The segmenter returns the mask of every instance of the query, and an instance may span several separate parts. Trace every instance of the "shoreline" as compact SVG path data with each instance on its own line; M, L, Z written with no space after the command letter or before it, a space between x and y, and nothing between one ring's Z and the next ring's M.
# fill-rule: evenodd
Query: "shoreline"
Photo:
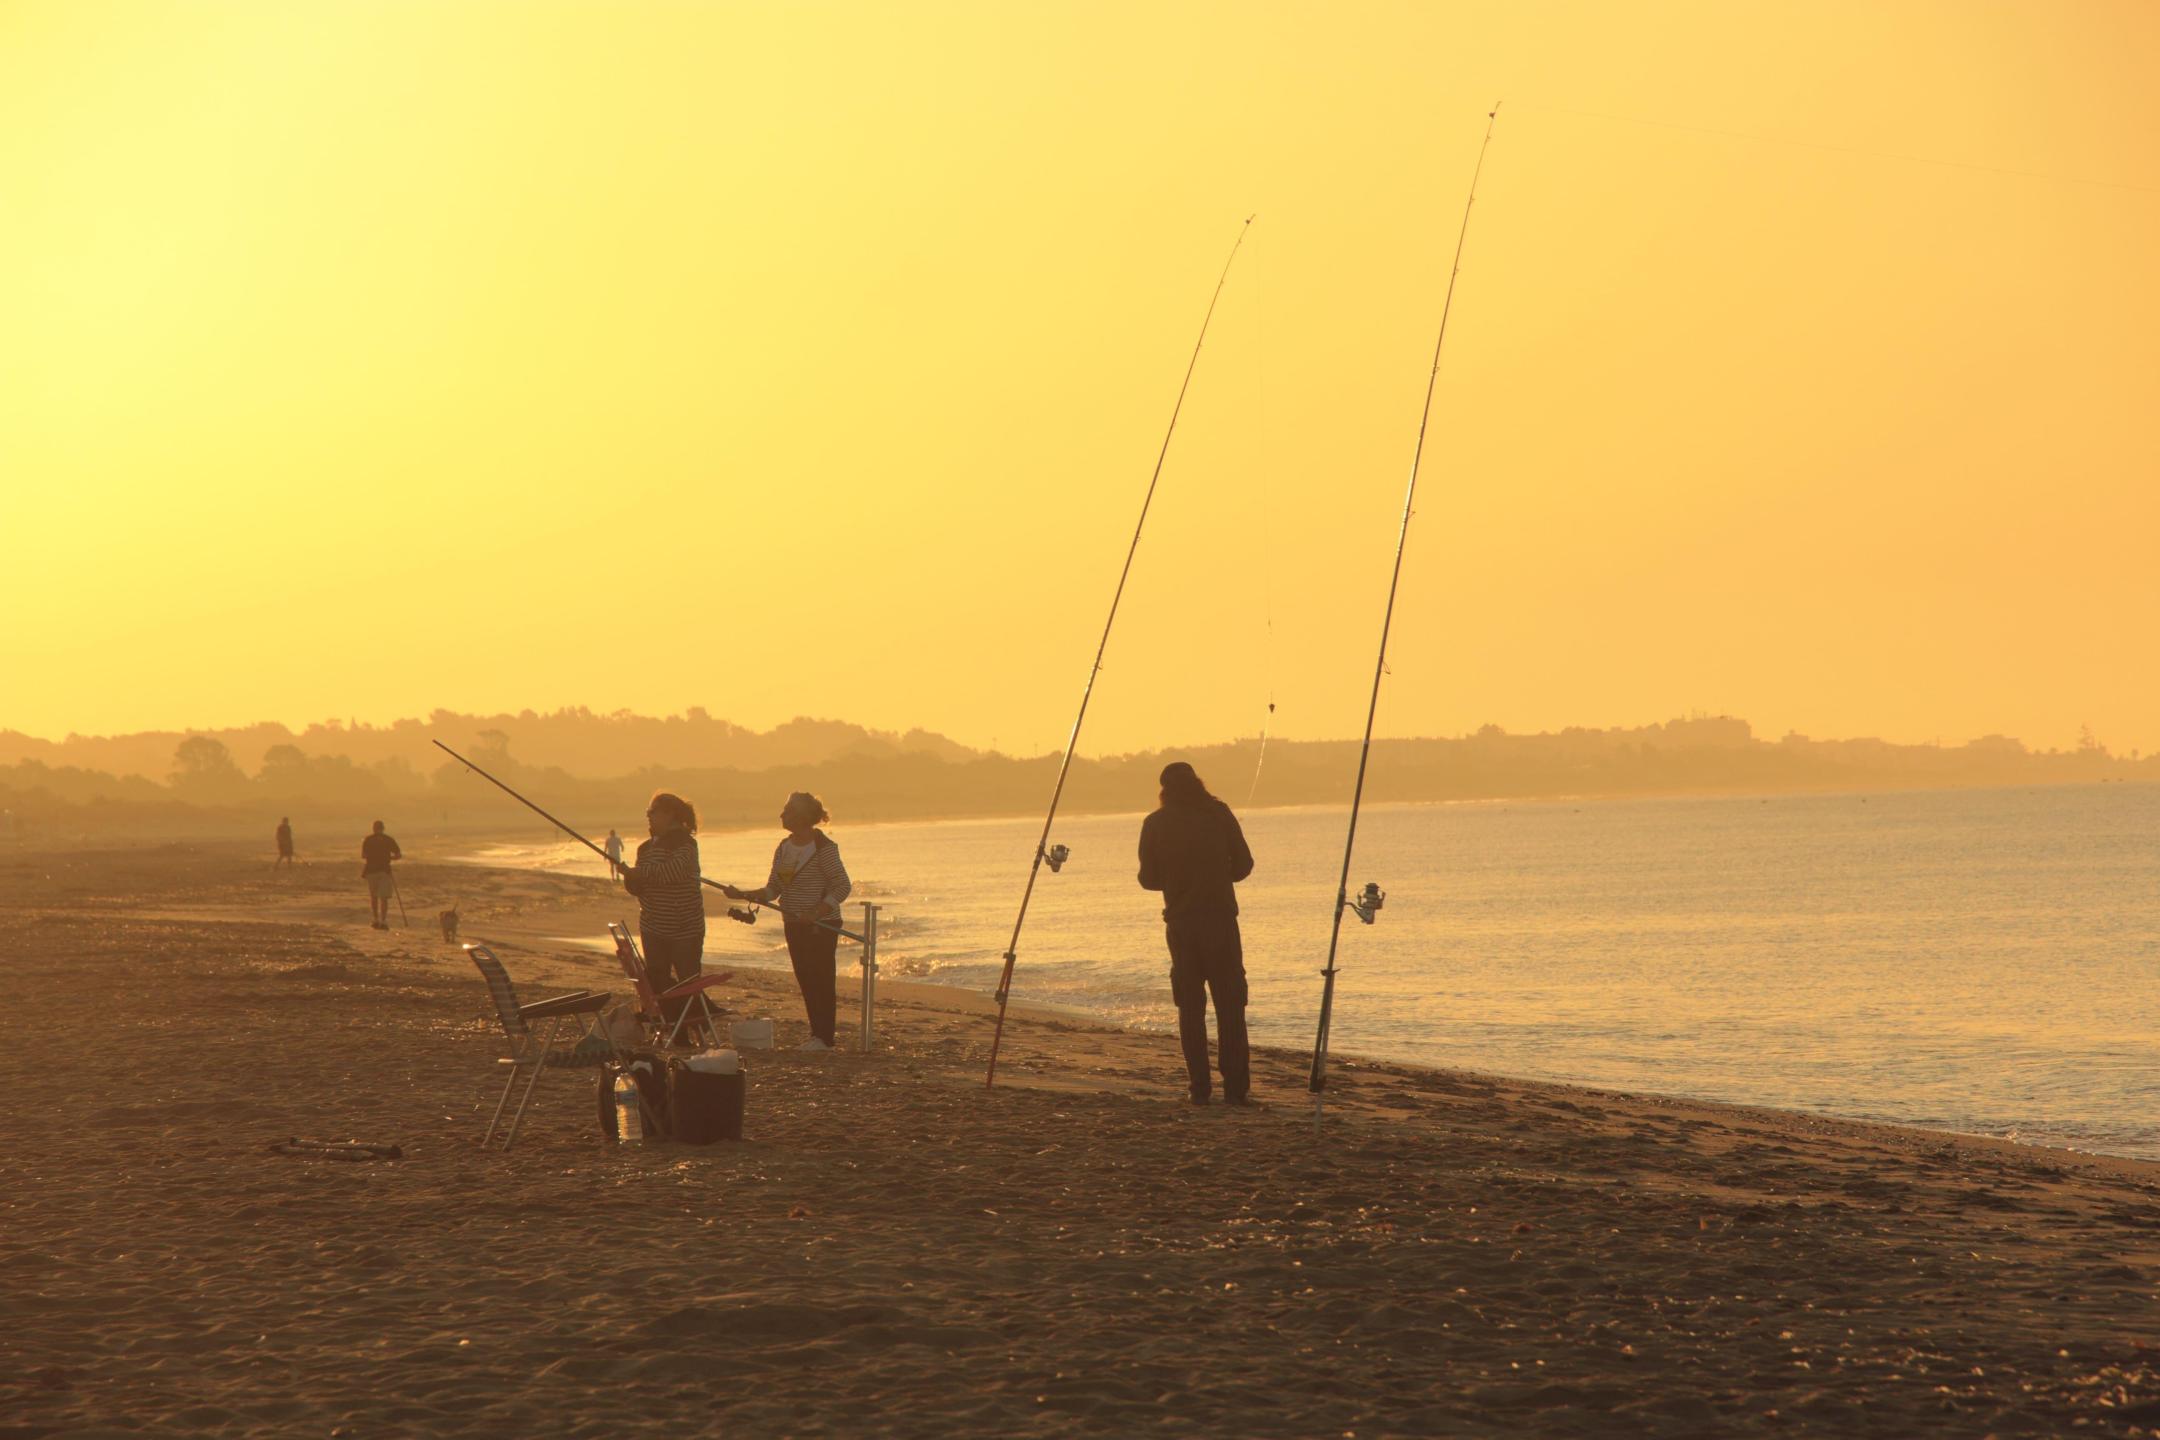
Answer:
M457 858L427 863L430 870L480 872L513 896L465 915L464 939L483 939L475 923L490 923L487 942L506 958L515 954L526 968L512 970L521 983L627 991L604 932L607 921L625 918L625 893L600 877ZM2160 1159L1951 1129L1651 1089L1618 1088L1581 1081L1446 1065L1331 1047L1331 1070L1347 1065L1387 1073L1440 1076L1468 1082L1559 1093L1620 1104L1688 1108L1824 1129L1842 1127L1855 1136L1880 1131L1913 1145L1950 1142L2068 1164L2124 1165L2160 1179ZM877 1005L899 1004L955 1016L994 1016L994 997L965 986L880 975ZM760 998L777 1007L772 1019L801 1024L793 977L783 954L770 962L722 952L706 956L706 970L734 970ZM1175 1026L1147 1028L1073 1007L1015 997L1010 1007L1011 1017L1175 1045ZM839 961L839 1030L845 1050L859 1032L859 971L852 946L844 946ZM1303 1071L1309 1067L1310 1049L1254 1043L1253 1052ZM589 937L549 932L556 919L526 918L525 907L537 900L549 917L575 918L589 926ZM440 950L431 912L409 929ZM1309 1105L1309 1093L1301 1083L1294 1096L1270 1097L1283 1106ZM310 903L300 912L309 923L326 923L320 907ZM361 909L365 900L354 898L336 907L341 914Z
M1565 1087L1597 1096L1683 1102L1794 1116L1804 1120L1874 1126L1924 1136L1949 1136L2007 1146L2020 1150L2160 1164L2160 1156L2081 1146L2057 1140L2029 1140L2008 1135L1720 1097L1686 1091L1610 1085L1590 1080L1437 1063L1429 1060L1332 1047L1332 1058L1466 1076L1510 1085ZM1047 1018L1155 1037L1175 1037L1175 1023L1139 1024L1073 1005L1016 999L1013 1003ZM570 870L489 861L466 854L441 863L515 875L544 875L571 885L593 885L599 895L621 896L596 876ZM880 996L896 994L903 987L951 997L953 1009L991 1004L984 991L929 979L896 979L880 978ZM751 959L738 952L707 954L707 968L736 967L789 977L785 954L776 951L768 958ZM842 1004L850 1004L858 974L851 946L842 946L840 983ZM605 940L562 936L551 937L568 949L598 953L606 963L613 956ZM1266 1047L1276 1054L1309 1063L1309 1050L1277 1043ZM1401 802L1393 808L1416 808L1452 802ZM594 935L603 933L600 924L593 925Z
M448 879L469 870L516 891L523 882L544 882L546 909L589 926L590 937L547 933L547 925L524 917L524 907L537 897L521 896L507 907L467 912L464 939L482 938L472 925L488 915L497 952L525 959L534 982L624 990L626 986L604 938L606 921L626 918L624 893L598 876L459 857L425 863ZM1331 1066L1343 1062L1532 1089L1550 1089L1621 1102L1689 1106L1786 1118L1800 1124L1861 1127L1939 1143L1945 1139L2003 1149L2011 1153L2116 1162L2160 1170L2160 1158L2018 1139L1978 1132L1654 1089L1613 1087L1593 1082L1456 1066L1331 1047ZM994 1015L994 1001L985 992L931 980L892 978L888 973L879 980L879 1006L900 1000L950 1014ZM1175 1025L1146 1028L1071 1006L1014 998L1010 1011L1038 1020L1175 1043ZM750 988L775 995L782 1020L797 1001L785 956L767 961L721 952L706 956L706 969L734 969L758 980ZM309 903L291 916L339 930L366 902L333 885L331 905ZM840 956L839 995L843 1039L854 1034L860 972L847 945ZM238 841L165 842L163 850L209 849L243 863L262 859ZM1253 1051L1308 1067L1310 1050L1255 1043ZM435 931L432 899L410 930L424 938ZM1457 802L1396 802L1402 809ZM310 862L334 872L345 862ZM1305 1105L1307 1093L1301 1083L1294 1103ZM71 855L109 853L94 849L56 853ZM486 885L452 888L486 894ZM422 831L430 841L447 838L438 832Z
M1952 782L1883 778L1864 786L1841 776L1836 784L1771 789L1749 786L1459 796L1367 802L1364 809L1622 804L1632 802L1781 800L1998 791L2006 793L2110 787L2160 788L2160 780L2141 776L2104 776L2010 782L1994 779ZM0 856L30 854L34 844L67 851L128 842L231 845L266 832L262 816L278 813L301 814L303 827L347 829L402 808L425 813L438 807L420 797L393 797L373 809L295 809L291 799L252 804L244 812L203 810L175 799L173 815L87 828L75 823L82 804L67 801L68 821L34 833L0 836ZM961 813L891 814L845 822L852 828L906 825L959 825L1036 819L1039 809L995 809ZM525 825L522 811L508 810L457 822L400 828L445 840L468 841L516 830ZM1237 805L1239 813L1348 809L1344 799L1312 799L1278 804ZM1075 818L1103 819L1143 815L1146 810L1126 807L1093 808L1081 799L1063 806L1060 813ZM732 836L771 828L769 819L705 823L700 833ZM646 793L645 784L623 776L626 797ZM536 820L529 826L535 835L560 835ZM18 825L30 825L28 810L18 815ZM642 801L625 801L625 809L634 811Z

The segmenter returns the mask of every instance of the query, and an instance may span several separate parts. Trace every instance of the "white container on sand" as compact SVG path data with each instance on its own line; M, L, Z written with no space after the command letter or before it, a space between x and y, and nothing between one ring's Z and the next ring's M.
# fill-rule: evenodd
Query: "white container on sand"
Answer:
M732 1047L737 1051L770 1050L774 1042L774 1022L768 1018L732 1022L729 1027L729 1037Z

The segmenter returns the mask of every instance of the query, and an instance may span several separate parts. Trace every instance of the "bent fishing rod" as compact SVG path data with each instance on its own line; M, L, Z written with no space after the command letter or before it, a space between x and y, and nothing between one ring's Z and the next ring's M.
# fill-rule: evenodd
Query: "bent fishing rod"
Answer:
M1446 292L1404 501L1392 576L1381 629L1378 653L1349 819L1337 896L1334 905L1326 969L1308 1085L1313 1098L1316 1134L1323 1114L1338 951L1345 910L1354 911L1363 923L1371 925L1384 902L1384 893L1376 883L1368 883L1356 899L1350 898L1348 882L1382 679L1385 674L1387 648L1422 459L1451 308L1479 178L1492 135L1499 105L1496 101L1474 168Z
M600 846L505 783L439 740L431 742L461 764L539 815L565 834L593 851L614 866L621 864ZM813 923L860 942L862 937L835 924L816 919ZM726 893L733 887L700 875L700 884ZM778 905L741 895L742 902L758 907L778 911ZM754 912L738 913L730 909L729 916L747 924L755 920Z
M1173 408L1111 603L1106 621L1062 759L1040 837L1035 850L1008 947L1003 954L1003 970L995 996L999 1008L986 1075L986 1088L994 1086L995 1070L1005 1022L1019 939L1042 866L1047 862L1054 873L1061 868L1069 853L1064 845L1050 846L1049 835L1076 751L1077 743L1111 632L1191 380L1222 289L1254 217L1246 217L1212 293Z

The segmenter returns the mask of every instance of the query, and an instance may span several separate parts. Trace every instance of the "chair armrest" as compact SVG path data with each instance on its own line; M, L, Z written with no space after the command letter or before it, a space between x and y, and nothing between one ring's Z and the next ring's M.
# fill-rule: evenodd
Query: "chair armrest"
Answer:
M518 1014L526 1019L543 1018L596 1012L606 1007L610 1000L609 995L599 992L579 991L520 1006Z
M705 990L730 982L733 978L732 972L719 972L695 976L663 992L660 998L665 999L682 998L701 993Z

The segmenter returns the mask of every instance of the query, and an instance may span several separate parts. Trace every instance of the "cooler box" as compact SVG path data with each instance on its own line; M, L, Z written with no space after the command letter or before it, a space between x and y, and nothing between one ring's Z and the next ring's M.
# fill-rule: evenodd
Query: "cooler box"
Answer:
M672 1069L671 1102L672 1138L685 1143L700 1144L742 1139L747 1077L740 1071L734 1051L724 1051L679 1061Z

